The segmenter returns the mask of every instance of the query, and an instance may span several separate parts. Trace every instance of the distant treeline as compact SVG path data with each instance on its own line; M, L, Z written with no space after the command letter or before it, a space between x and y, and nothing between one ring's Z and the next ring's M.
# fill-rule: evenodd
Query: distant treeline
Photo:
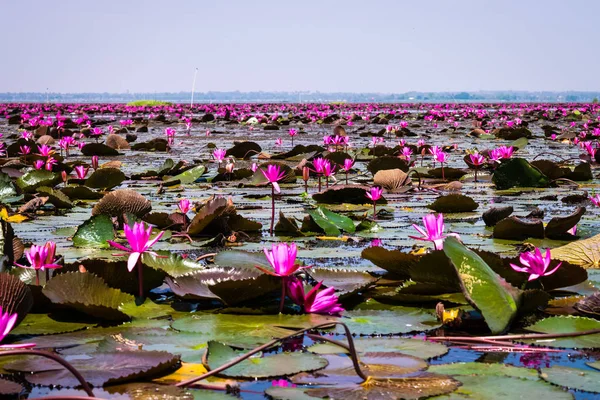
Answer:
M311 92L235 92L203 92L194 94L194 103L259 102L263 103L282 102L290 103L303 102L406 102L556 102L591 102L600 98L600 92L594 92L572 91L564 92L492 91L466 92L410 92L398 94L368 93L333 93ZM74 102L95 103L126 103L143 100L148 101L183 103L190 102L191 92L179 92L113 93L57 93L49 92L13 93L0 93L0 102L61 102L70 103Z

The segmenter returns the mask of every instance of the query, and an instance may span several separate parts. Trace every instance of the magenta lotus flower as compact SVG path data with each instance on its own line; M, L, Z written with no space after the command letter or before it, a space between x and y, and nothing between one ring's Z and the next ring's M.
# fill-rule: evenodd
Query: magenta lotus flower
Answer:
M34 161L33 165L36 170L39 170L43 168L45 164L45 161L43 160L37 160L35 161Z
M278 379L280 380L273 380L271 384L276 387L289 387L294 388L298 386L296 385L291 383L286 380L282 379Z
M26 145L21 145L20 148L20 154L22 155L26 155L30 154L31 150L31 147Z
M269 275L281 277L287 277L297 272L298 270L308 268L296 263L297 251L296 243L287 244L289 243L280 243L276 244L272 244L270 252L267 248L263 250L267 259L267 260L272 268L272 271L256 265L256 268Z
M418 147L423 147L425 144L426 143L424 139L418 139L417 144Z
M600 207L600 194L596 194L595 196L590 196L590 200L595 206Z
M333 175L336 167L329 160L325 160L325 162L323 165L323 176L325 176L326 180L326 188L328 188L329 184L329 178L334 176Z
M409 162L411 157L413 153L411 148L409 147L402 147L402 151L400 156L399 157Z
M332 315L339 315L345 311L343 307L339 303L339 298L334 294L336 290L332 287L319 291L322 285L322 281L320 282L307 293L309 294L305 294L303 282L296 277L292 277L287 280L287 289L289 296L293 302L303 307L305 313L327 314Z
M215 149L213 152L213 156L215 159L215 161L219 163L223 162L224 159L226 154L226 150L222 149Z
M55 257L56 245L54 242L49 241L43 246L32 245L25 255L30 265L27 266L16 263L14 265L23 268L36 270L36 285L39 285L39 271L45 271L52 269L62 268L62 266L55 263L56 261Z
M187 214L191 209L191 202L187 199L181 199L178 203L178 207L179 211L183 214Z
M471 162L475 167L475 176L474 181L477 182L477 176L479 168L479 167L485 163L485 157L478 153L474 153L469 155L469 157Z
M498 149L499 152L501 156L501 158L505 159L509 159L512 157L514 150L513 146L508 146L510 147L504 146L500 146Z
M297 132L297 130L296 129L289 129L288 133L291 138L291 144L293 147L294 143L294 136L296 136Z
M77 178L81 180L85 179L89 170L89 167L85 167L81 165L79 165L74 168Z
M102 135L103 134L103 130L99 127L94 127L93 129L92 127L90 134L97 137Z
M176 130L175 129L171 127L167 127L166 129L165 127L165 134L167 137L168 143L170 146L173 145L174 139L176 132Z
M556 272L563 262L559 262L555 268L549 271L548 270L551 260L551 254L549 248L546 251L545 257L539 248L537 248L532 252L521 253L519 260L520 260L521 266L510 263L511 268L518 272L524 272L530 275L527 281L531 281L539 278L543 276L548 276Z
M18 318L18 313L10 314L8 312L4 313L2 308L0 305L0 343L8 334L13 328ZM35 343L24 343L26 344L10 345L0 345L0 349L8 350L11 349L19 349L35 347Z
M164 231L159 232L154 239L150 239L152 232L152 227L150 226L146 229L144 222L136 222L131 229L128 224L124 226L124 232L130 248L124 246L113 241L107 241L111 246L118 249L126 252L126 254L116 254L116 256L122 256L129 253L128 262L128 270L131 272L137 264L138 270L139 295L141 299L144 296L143 283L143 269L139 259L143 253L147 253L156 256L158 255L154 252L148 250L163 236Z
M257 172L255 171L259 168L258 167L257 163L254 162L254 164L253 162L250 168L252 172Z
M94 155L93 157L92 155L91 163L92 167L94 170L95 171L98 169L99 165L99 160L98 156Z
M343 165L342 169L345 173L346 184L348 184L348 173L352 168L353 167L355 162L354 160L350 158L346 158L344 161L344 165Z
M443 214L439 213L437 217L433 214L428 214L423 217L424 229L423 229L415 224L413 226L423 237L408 236L413 239L425 241L433 241L435 250L442 250L444 239L448 236L453 236L460 239L457 234L452 233L445 235L444 233L445 227Z
M276 193L280 193L280 188L278 182L285 177L285 172L281 170L280 165L268 165L266 171L262 168L261 171L265 177L272 185Z
M48 157L45 164L45 169L48 171L52 171L54 165L58 164L57 160L52 157Z
M264 252L267 259L272 268L272 271L259 266L254 266L258 269L265 273L274 276L282 277L282 291L280 303L280 312L282 312L285 299L287 279L301 269L310 268L309 266L303 267L296 263L297 249L295 244L280 243L278 244L273 244L271 252L265 248Z
M376 205L377 201L381 198L383 191L383 189L375 186L370 188L370 190L366 193L366 197L372 201L373 203L373 218L376 219L377 214L376 209Z
M40 145L39 147L38 145L38 150L39 154L45 157L47 157L54 153L54 151L51 146L45 145Z

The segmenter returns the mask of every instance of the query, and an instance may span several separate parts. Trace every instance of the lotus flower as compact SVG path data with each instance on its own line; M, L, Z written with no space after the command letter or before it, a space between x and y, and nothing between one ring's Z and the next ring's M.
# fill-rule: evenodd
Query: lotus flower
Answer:
M45 169L48 171L52 171L54 165L58 164L57 160L52 157L49 157L46 161L45 165Z
M305 193L308 193L308 189L307 185L310 177L310 171L309 167L305 166L303 167L302 168L302 178L304 182L304 185Z
M590 200L595 206L600 207L600 194L596 194L595 196L590 196Z
M370 188L370 190L366 193L366 197L370 199L373 203L373 218L375 219L377 215L376 208L376 202L381 198L383 191L383 189L375 186Z
M303 267L296 263L297 249L295 244L280 243L278 244L273 244L271 252L265 248L264 251L266 257L273 270L272 271L256 265L256 268L269 275L281 277L282 279L282 291L280 303L280 312L282 312L286 293L286 279L298 271L298 270L311 267Z
M346 183L347 185L348 183L348 173L352 168L353 167L355 162L354 160L350 158L346 158L344 161L344 164L342 168L345 173Z
M38 150L39 154L45 157L47 157L54 153L54 151L51 146L45 145L40 145L39 147L38 145Z
M89 170L89 167L87 168L81 165L79 165L74 168L78 179L82 180L86 177Z
M503 159L509 159L512 157L514 150L513 146L508 146L510 147L504 146L500 146L498 149L499 153Z
M529 273L528 282L539 278L543 276L548 276L557 271L562 264L561 261L553 270L547 271L551 261L551 254L549 248L546 251L545 257L539 248L537 248L532 252L521 253L520 258L520 262L522 266L516 265L511 263L510 265L514 271Z
M329 178L333 176L336 167L328 160L325 160L325 161L323 165L323 175L325 176L326 180L326 186L328 189L329 183Z
M21 155L25 155L30 154L31 150L31 147L26 145L21 145L20 148L20 153Z
M4 313L0 305L0 343L13 328L18 318L18 313L10 314L8 312ZM18 349L35 347L35 343L24 343L26 344L10 345L0 345L0 349Z
M32 245L29 250L25 254L30 265L27 266L16 263L14 264L17 266L28 269L34 269L36 272L36 285L39 285L39 271L45 271L52 269L62 268L62 266L55 263L56 262L55 258L56 244L50 241L43 246Z
M37 160L35 161L34 161L33 165L36 170L39 170L43 168L45 164L45 161L43 160Z
M433 242L435 250L442 250L444 239L448 236L452 236L459 238L458 234L451 233L447 235L444 234L444 219L443 214L438 214L437 218L434 214L428 214L423 217L424 229L423 229L415 224L413 226L423 237L408 236L413 239Z
M224 159L226 154L226 150L222 149L215 149L213 152L213 156L215 159L215 161L219 163L223 162Z
M259 168L258 167L257 163L254 162L254 164L253 162L250 168L252 172L257 172L255 171Z
M128 227L130 226L125 224L124 232L130 248L128 248L120 244L113 241L107 241L111 246L130 254L129 255L128 260L128 270L131 272L137 264L138 268L138 273L139 295L141 299L144 295L143 286L143 277L142 266L140 262L140 258L143 253L148 253L156 256L157 254L148 250L163 236L164 231L159 232L154 239L150 240L150 237L152 233L152 228L150 225L146 230L144 222L135 222L133 228ZM116 254L116 256L122 256L126 254Z
M477 176L479 168L479 167L485 163L485 159L481 154L477 153L474 153L469 155L470 160L471 162L475 167L475 182L477 182Z
M173 144L176 131L175 129L171 127L167 127L165 130L165 135L166 135L168 140L168 144L171 145Z
M181 199L178 203L178 207L179 211L183 214L187 214L191 209L191 202L187 199Z
M98 156L94 155L96 156L92 156L91 163L93 169L96 170L98 169L99 165L99 160Z
M335 290L332 286L322 291L318 291L322 285L322 280L305 295L304 286L302 281L295 277L292 277L287 280L287 290L293 302L303 307L305 313L327 314L332 315L339 315L345 311L339 303L339 298L334 294Z
M297 130L295 129L289 129L288 133L291 138L291 143L293 148L294 143L293 145L294 136L297 134Z

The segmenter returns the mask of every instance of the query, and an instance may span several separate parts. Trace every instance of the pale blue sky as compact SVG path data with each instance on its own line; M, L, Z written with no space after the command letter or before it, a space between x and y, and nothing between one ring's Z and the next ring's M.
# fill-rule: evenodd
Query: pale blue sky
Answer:
M211 1L195 0L0 0L0 35L2 42L0 69L0 91L105 92L190 91L195 67L199 69L196 91L283 91L306 90L361 92L511 90L600 90L600 0L467 0L463 1L323 0L215 0Z

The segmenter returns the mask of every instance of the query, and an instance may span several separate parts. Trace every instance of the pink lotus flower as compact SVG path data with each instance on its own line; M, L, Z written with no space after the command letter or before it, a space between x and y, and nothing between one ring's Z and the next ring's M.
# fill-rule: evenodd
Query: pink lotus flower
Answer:
M289 387L294 388L298 386L296 385L291 383L286 380L282 379L278 379L280 380L273 380L272 382L272 386L281 387Z
M254 162L254 164L253 162L250 168L252 172L257 172L255 171L259 168L258 167L257 163Z
M36 270L36 285L39 285L39 270L44 271L50 269L62 268L62 266L55 263L56 261L55 257L56 245L54 242L49 241L43 246L32 245L29 250L25 254L30 265L27 266L16 263L14 265L23 268Z
M407 162L411 160L410 159L413 153L410 147L403 147L402 150L400 157L402 159L406 160Z
M499 152L501 156L501 158L505 159L509 159L512 157L514 150L515 149L511 146L507 147L508 146L500 146L498 149Z
M0 343L4 339L13 328L18 318L18 313L10 314L7 312L3 313L2 307L0 305ZM26 344L10 345L0 345L0 349L8 350L9 349L19 349L35 347L35 343L24 343Z
M520 262L522 266L519 266L511 263L510 265L512 269L518 272L524 272L530 274L528 281L531 281L539 278L543 276L548 276L554 273L562 265L561 261L553 270L547 271L551 261L551 254L548 248L544 257L538 247L533 252L521 253L520 258Z
M38 150L39 154L46 157L49 156L54 153L54 149L53 151L52 147L45 145L40 145L39 147L38 145Z
M93 128L92 128L90 133L91 133L92 136L101 136L103 134L103 130L99 127L95 127Z
M277 138L275 141L275 146L278 147L282 146L283 145L283 141L282 138Z
M74 168L77 178L81 180L85 179L89 170L89 167L87 168L81 165L79 165Z
M35 161L34 161L33 165L36 170L39 170L43 168L45 164L45 161L43 160L37 160Z
M288 133L290 137L291 136L292 137L296 135L297 134L297 130L295 129L289 129Z
M298 270L303 269L310 268L309 266L303 267L299 264L296 263L297 251L296 243L289 244L285 243L280 243L278 244L272 244L271 251L265 248L264 251L266 257L273 270L272 271L256 265L256 268L269 275L281 277L287 277L296 273Z
M344 161L344 165L343 165L342 169L345 173L345 176L346 184L348 184L348 173L352 168L353 167L355 162L354 160L350 158L346 158Z
M170 127L166 128L165 129L165 135L166 135L168 140L168 144L171 145L173 144L176 131L174 128Z
M187 199L181 199L178 203L178 207L179 211L183 214L187 214L191 209L191 202Z
M373 218L376 219L377 214L376 209L376 205L377 201L381 198L383 190L384 189L375 186L370 188L370 190L366 193L366 197L370 199L373 203Z
M272 184L273 188L276 193L280 193L280 188L278 182L285 177L285 172L281 170L280 165L267 165L267 170L261 169L261 171L267 180Z
M91 163L93 169L96 170L98 169L99 165L99 160L98 156L94 155L96 156L92 156Z
M415 224L413 226L423 237L408 236L413 239L425 241L433 241L435 250L442 250L444 239L448 236L453 236L459 239L459 235L452 233L445 235L444 233L445 227L443 214L438 214L437 218L434 214L428 214L423 217L423 221L425 229L423 229Z
M31 147L27 145L21 145L20 148L20 153L21 155L25 155L30 154L31 150Z
M479 166L484 164L485 162L485 157L484 157L479 153L474 153L469 155L471 163L475 166Z
M45 165L45 169L48 171L52 171L54 165L58 164L57 160L52 157L49 157L46 161Z
M287 280L287 289L289 296L293 302L303 307L305 313L327 314L332 315L339 315L345 311L339 303L339 298L334 294L335 290L332 286L322 291L318 291L322 285L322 281L320 282L307 293L309 294L305 294L303 282L295 277L292 277Z
M423 139L419 139L417 142L417 146L419 147L423 147L425 144L425 140Z
M590 196L590 200L595 206L600 207L600 194L596 194L595 196Z
M131 254L128 256L128 270L131 272L138 262L142 254L145 253L156 255L157 254L148 250L163 236L164 231L159 232L155 238L151 240L150 239L152 232L152 227L150 226L146 229L144 222L136 222L131 229L128 224L124 226L124 232L130 248L128 248L120 244L113 241L107 241L111 246Z
M219 163L223 162L224 159L226 154L226 150L222 149L215 149L213 152L213 156L215 159L215 161Z

